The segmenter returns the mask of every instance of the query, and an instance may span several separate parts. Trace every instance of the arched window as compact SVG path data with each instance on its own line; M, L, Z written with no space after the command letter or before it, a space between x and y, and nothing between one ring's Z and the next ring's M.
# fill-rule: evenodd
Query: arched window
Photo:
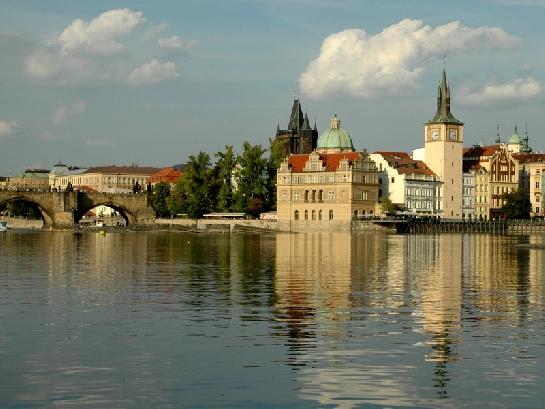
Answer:
M333 220L334 217L333 210L329 210L329 220Z
M304 219L307 220L308 220L308 210L305 210L304 215Z
M312 210L311 215L312 220L316 220L316 211L314 210Z
M322 210L319 210L318 215L318 220L322 220Z
M300 211L296 210L294 212L294 220L299 220L299 212Z

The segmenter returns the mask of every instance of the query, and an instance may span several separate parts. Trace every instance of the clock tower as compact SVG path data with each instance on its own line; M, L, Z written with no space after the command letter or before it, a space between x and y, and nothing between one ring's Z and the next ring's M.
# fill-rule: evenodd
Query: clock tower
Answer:
M425 123L424 135L425 141L425 161L428 166L439 178L442 182L440 190L442 217L446 219L462 219L462 192L463 170L462 166L463 154L463 123L454 117L450 110L450 88L447 81L445 68L442 74L442 79L438 89L437 104L437 112L431 120Z

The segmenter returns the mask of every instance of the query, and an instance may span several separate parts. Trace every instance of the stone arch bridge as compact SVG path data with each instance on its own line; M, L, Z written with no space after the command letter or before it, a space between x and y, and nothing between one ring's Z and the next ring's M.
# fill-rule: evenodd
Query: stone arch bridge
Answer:
M155 213L151 206L148 195L144 193L137 194L72 192L49 192L27 191L0 191L0 205L15 201L22 201L36 206L41 212L44 222L44 228L62 229L71 228L90 210L97 206L104 205L112 208L119 212L126 220L128 225L153 223L155 219Z

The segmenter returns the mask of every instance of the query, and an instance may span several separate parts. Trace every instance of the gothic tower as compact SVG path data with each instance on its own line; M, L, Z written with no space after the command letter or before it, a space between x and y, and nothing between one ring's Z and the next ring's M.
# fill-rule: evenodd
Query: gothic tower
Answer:
M454 117L450 110L450 88L447 82L446 72L444 68L442 75L442 79L438 89L437 102L437 112L431 120L425 123L425 162L442 181L441 192L441 206L443 218L448 219L462 219L462 189L463 171L462 167L463 149L463 123Z
M300 102L297 96L295 96L287 129L285 130L281 130L279 124L276 132L276 140L280 141L284 155L287 156L291 154L307 154L312 152L316 147L318 136L318 131L315 125L313 130L310 126L308 115L303 113Z

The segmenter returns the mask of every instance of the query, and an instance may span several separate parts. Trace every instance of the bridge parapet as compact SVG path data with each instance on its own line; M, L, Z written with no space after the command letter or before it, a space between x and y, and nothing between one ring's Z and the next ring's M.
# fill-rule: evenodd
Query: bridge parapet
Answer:
M20 191L0 190L0 204L15 201L24 201L36 205L40 211L44 220L44 228L64 229L73 227L85 213L95 207L102 205L109 206L120 212L127 221L127 225L153 223L155 219L155 213L152 208L147 194L122 194L114 193L60 192Z

